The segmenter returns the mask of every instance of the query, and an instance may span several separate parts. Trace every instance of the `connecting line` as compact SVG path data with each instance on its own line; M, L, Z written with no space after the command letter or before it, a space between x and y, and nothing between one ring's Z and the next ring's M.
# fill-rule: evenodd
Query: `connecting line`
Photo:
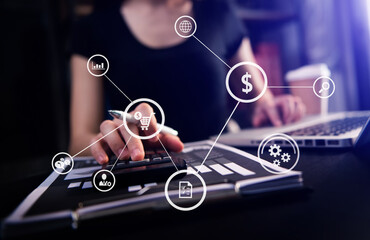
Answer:
M268 86L268 88L313 88L313 86Z
M120 91L131 103L132 101L119 87L105 74L103 75L110 81L112 85Z
M215 140L207 154L204 159L200 166L198 167L197 174L205 162L209 155L213 149L216 143L224 130L231 118L237 108L240 103L240 101L238 101L236 105L230 115L222 129Z
M117 158L112 166L110 171L112 171L116 165L119 159L126 148L132 137L133 136L130 136L126 143L124 147L117 157Z
M200 43L207 49L215 56L223 63L229 68L232 68L224 61L216 54L201 41L194 35L191 35Z
M100 141L104 138L112 133L124 125L124 123L123 123L117 127L106 134L95 141L80 151L71 157L73 158L77 156L78 155L83 152L90 147Z
M174 162L173 163L172 157L171 157L166 149L158 136L157 137L157 138L160 143L168 156L178 172L179 170Z
M71 157L73 158L75 157L86 150L87 149L101 140L115 131L124 125L124 123L123 123L117 127L103 136L86 147ZM118 87L107 75L103 75L111 82L111 84L119 90L131 103L133 101L119 88ZM122 150L121 154L123 152ZM119 158L118 156L117 160ZM131 137L130 138L131 140Z

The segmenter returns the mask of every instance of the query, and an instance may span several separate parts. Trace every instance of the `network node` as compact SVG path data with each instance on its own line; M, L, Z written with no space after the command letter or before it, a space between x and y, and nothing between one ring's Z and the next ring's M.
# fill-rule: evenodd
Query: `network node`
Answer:
M154 137L160 133L164 126L165 120L165 116L164 112L162 108L158 103L151 99L147 98L140 98L130 103L126 108L124 112L123 120L123 124L128 133L132 136L139 139L143 140L150 139ZM135 133L129 128L128 123L130 119L128 119L129 113L130 111L134 111L133 118L137 121L137 125L138 125L141 132ZM135 110L134 107L142 103L146 103L150 105L153 109L153 113L145 113ZM161 122L156 125L157 131L150 131L150 124L154 116ZM150 134L150 132L154 132Z
M64 175L68 173L72 170L74 165L74 161L71 155L65 152L61 152L57 154L52 158L51 164L54 171L59 174Z
M187 169L188 170L182 170L175 172L170 176L166 182L165 187L165 195L168 202L171 206L178 210L183 211L190 211L195 209L201 205L205 199L206 195L207 189L204 179L197 173L195 171ZM186 173L186 177L185 177L180 180L175 177L179 175Z
M92 181L95 188L99 191L103 192L107 192L113 189L114 186L116 181L114 174L110 171L105 169L102 169L95 173L93 177L93 181Z
M330 97L334 94L335 90L335 84L333 80L329 77L325 76L321 76L314 81L313 86L313 91L316 96L320 98L325 99Z
M295 140L291 137L285 134L281 133L276 133L270 135L263 139L258 148L258 158L262 167L267 171L274 174L283 174L287 173L293 169L297 164L300 157L300 153L299 148ZM280 160L276 158L280 156Z
M109 63L108 59L104 56L100 54L95 54L89 58L87 62L87 66L88 72L94 76L99 77L103 76L108 72L109 68Z
M266 74L264 70L260 66L255 63L251 62L240 62L231 68L227 74L226 79L226 88L231 97L232 97L237 101L245 103L251 103L256 101L261 98L266 91L268 83ZM263 88L260 90L255 90L255 82L259 81L260 78L263 78L264 82Z
M197 27L196 21L191 17L186 15L179 17L176 21L174 26L175 30L175 31L180 37L184 38L188 38L194 35L196 31Z

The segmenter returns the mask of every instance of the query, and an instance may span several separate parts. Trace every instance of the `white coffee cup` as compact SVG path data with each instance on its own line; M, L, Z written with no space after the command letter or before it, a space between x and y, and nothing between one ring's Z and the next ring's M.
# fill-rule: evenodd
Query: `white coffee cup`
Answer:
M287 72L286 77L287 82L291 88L291 93L295 96L299 96L302 100L306 107L306 111L307 115L321 114L324 115L328 113L328 98L320 98L315 95L312 87L315 80L321 76L325 76L330 77L331 73L327 65L325 64L314 64L312 65L307 65L291 71Z

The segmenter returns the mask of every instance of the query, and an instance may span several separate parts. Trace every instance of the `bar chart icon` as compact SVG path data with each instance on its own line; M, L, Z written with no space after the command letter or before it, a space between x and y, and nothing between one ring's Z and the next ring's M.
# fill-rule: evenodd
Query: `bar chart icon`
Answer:
M88 59L87 64L87 69L90 74L94 76L99 77L103 76L108 72L109 68L109 63L108 59L104 56L100 54L95 54Z
M91 64L91 69L94 70L105 70L104 63L98 64L96 63L95 65L92 61Z

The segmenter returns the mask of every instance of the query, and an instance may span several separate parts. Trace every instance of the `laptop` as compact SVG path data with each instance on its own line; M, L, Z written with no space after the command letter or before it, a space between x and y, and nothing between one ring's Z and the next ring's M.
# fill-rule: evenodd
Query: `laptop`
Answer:
M221 135L218 142L234 146L254 147L259 145L264 138L275 133L283 133L288 135L295 139L299 147L337 148L350 147L366 148L370 146L370 111L356 111L354 112L345 112L333 113L322 116L322 115L309 116L298 122L280 127L270 127L247 129L242 130L236 133L228 133Z

